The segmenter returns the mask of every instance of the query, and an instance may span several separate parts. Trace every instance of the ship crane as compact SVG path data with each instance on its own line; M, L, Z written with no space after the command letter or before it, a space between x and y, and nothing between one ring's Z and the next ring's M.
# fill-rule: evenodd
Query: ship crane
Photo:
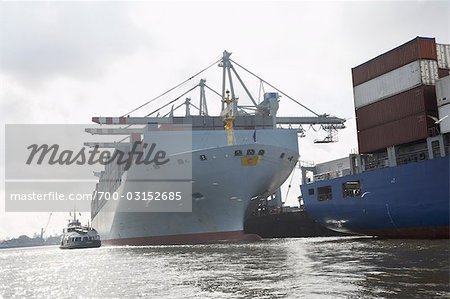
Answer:
M91 147L107 147L105 169L100 173L95 195L105 191L117 193L122 199L124 193L155 193L167 185L171 188L183 187L183 198L193 201L188 205L176 205L182 208L191 207L189 213L179 213L171 209L168 217L136 217L128 208L128 197L119 204L108 204L107 200L95 196L91 204L92 220L105 230L105 236L111 240L138 245L153 244L154 237L170 244L179 236L192 236L193 240L233 240L246 239L243 228L245 213L250 207L250 201L274 196L281 200L280 188L297 164L299 156L298 134L305 134L302 125L308 125L335 131L344 128L345 119L315 112L276 87L232 60L230 52L224 51L221 58L181 83L118 117L93 117L93 122L105 126L89 128L85 131L118 139L115 143L103 137L101 142L85 143ZM280 98L292 100L311 116L279 116ZM223 76L216 89L222 89L219 93L203 78L195 78L214 65L219 65ZM152 158L155 145L167 146L168 159L162 168L151 161L142 161L143 156ZM246 86L241 75L243 69L247 78L251 74L262 90L256 98ZM155 204L137 201L137 212L158 212ZM150 112L136 116L136 111L152 104ZM120 221L108 221L112 212L122 214ZM164 97L165 102L155 107L156 101ZM120 158L128 154L125 166ZM335 141L333 134L326 141ZM182 226L174 226L169 223L182 223ZM212 106L210 97L217 99ZM210 217L221 214L228 217ZM183 135L187 137L187 141L181 140ZM158 152L166 156L164 150ZM155 227L147 231L146 227ZM131 165L137 166L130 170ZM179 181L182 186L174 183Z
M328 135L322 140L316 140L315 143L322 143L337 142L337 131L345 128L345 119L315 112L265 80L247 69L230 58L231 52L224 51L221 58L181 83L123 115L119 117L93 117L92 122L103 125L123 125L119 128L88 128L86 132L103 135L130 135L142 133L145 125L151 124L156 125L176 123L177 116L172 115L174 111L184 106L186 110L185 117L190 117L194 123L195 119L213 117L209 116L206 95L206 90L219 97L222 105L222 116L226 114L229 117L222 117L222 129L230 131L227 138L229 142L232 140L230 126L231 122L235 126L247 115L259 116L261 124L254 124L256 129L259 125L263 128L272 127L281 127L286 125L290 127L298 126L298 131L301 137L306 133L301 125L319 126L319 130L325 131ZM131 114L186 84L217 63L219 67L223 68L222 87L221 94L205 83L207 79L200 79L198 83L165 104L142 117L131 116ZM264 90L264 84L272 88L276 92L265 92L263 101L257 103L254 96L250 92L237 71L235 65L260 81L260 89ZM311 116L277 116L279 98L283 96L292 101L313 115ZM239 83L253 105L239 105L233 79ZM198 106L193 104L190 97L184 97L196 88L200 88L200 97ZM89 146L114 147L129 143L122 143L127 137L118 142L100 143L85 143ZM159 113L166 107L172 107L169 112L159 117ZM192 114L191 106L198 111L198 115ZM177 100L181 102L177 107L173 108ZM134 127L137 125L144 125L139 128Z

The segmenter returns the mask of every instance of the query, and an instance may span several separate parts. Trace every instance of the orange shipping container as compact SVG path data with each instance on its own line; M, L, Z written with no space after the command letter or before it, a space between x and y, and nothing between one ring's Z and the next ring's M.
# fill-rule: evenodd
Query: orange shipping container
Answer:
M418 37L396 48L374 58L352 69L353 87L377 77L416 60L423 59L437 60L437 55L435 38Z
M450 69L445 69L439 68L438 71L439 78L442 78L447 76L450 75Z
M430 118L423 112L402 119L387 123L364 130L359 131L358 133L359 153L369 153L381 150L390 146L398 145L412 142L427 138L431 128L435 128L434 120Z
M432 116L437 116L437 109L436 92L434 86L421 85L417 87L385 99L362 107L356 110L356 117L357 127L359 131L364 130L387 123L420 113L425 113Z

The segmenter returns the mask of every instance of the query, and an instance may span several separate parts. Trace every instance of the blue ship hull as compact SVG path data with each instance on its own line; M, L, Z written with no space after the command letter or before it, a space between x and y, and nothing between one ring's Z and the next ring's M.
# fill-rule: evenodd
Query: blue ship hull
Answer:
M449 174L450 158L447 156L394 167L386 168L315 182L301 186L304 203L308 212L316 221L330 229L341 232L393 238L449 238L450 198ZM354 196L344 196L343 184L350 181L360 181L360 189ZM331 186L332 198L327 200L318 201L318 187Z

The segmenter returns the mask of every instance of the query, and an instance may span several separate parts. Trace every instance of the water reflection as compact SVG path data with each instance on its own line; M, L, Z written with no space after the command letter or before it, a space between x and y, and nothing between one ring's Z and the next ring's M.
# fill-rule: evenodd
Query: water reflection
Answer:
M329 281L330 295L343 295L343 287L347 289L348 296L361 297L433 298L450 295L449 282L449 245L448 240L389 240L369 239L349 240L345 239L315 243L308 253L308 257L319 265L315 272L320 276L327 276Z
M96 249L62 251L55 247L30 248L0 251L0 295L27 297L69 297L74 296L118 297L211 298L245 297L258 298L320 298L324 297L343 298L372 298L376 297L427 298L449 297L449 240L382 240L367 238L308 238L271 240L253 243L200 245L192 246L106 247Z

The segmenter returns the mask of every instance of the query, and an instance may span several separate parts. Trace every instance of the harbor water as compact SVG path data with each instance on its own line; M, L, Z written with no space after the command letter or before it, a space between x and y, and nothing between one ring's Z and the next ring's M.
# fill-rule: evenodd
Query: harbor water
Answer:
M383 240L370 238L340 237L323 237L325 238L274 239L248 243L172 246L148 246L142 247L114 246L91 249L61 250L56 246L10 249L0 250L0 298L22 297L93 297L126 298L146 297L157 298L449 298L449 240Z

